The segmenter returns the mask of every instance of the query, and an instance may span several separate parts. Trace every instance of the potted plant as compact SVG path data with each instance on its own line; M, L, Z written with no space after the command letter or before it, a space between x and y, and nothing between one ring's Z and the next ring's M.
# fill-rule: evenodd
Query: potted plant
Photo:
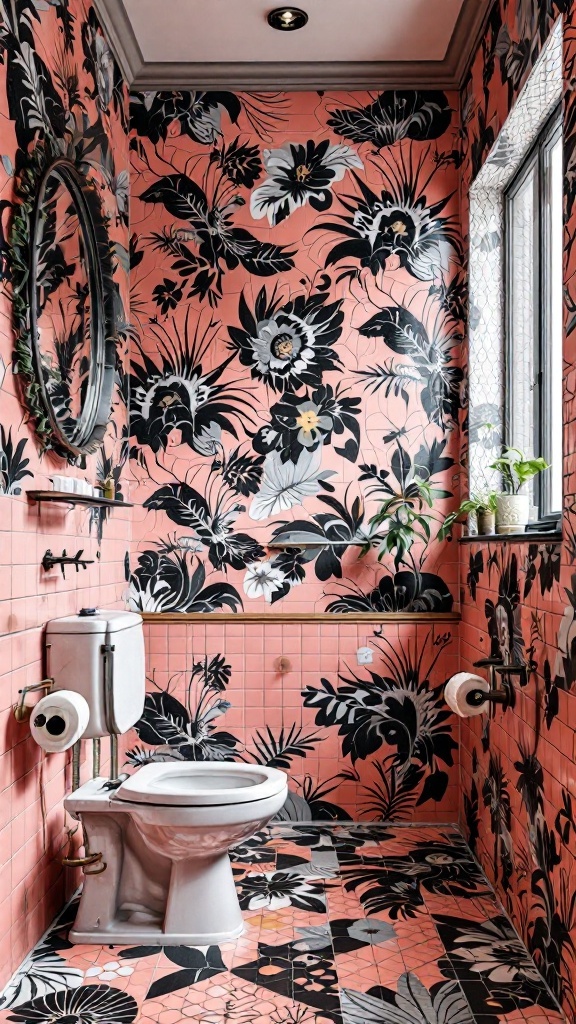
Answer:
M527 459L522 451L517 448L505 446L501 456L489 467L500 472L502 477L503 492L497 496L496 520L496 529L498 533L505 534L523 532L529 519L530 496L526 493L520 493L523 486L541 472L550 467L543 457Z
M492 535L495 531L495 519L497 500L497 492L490 492L484 495L473 495L462 501L458 509L446 516L438 535L439 540L451 535L455 523L472 514L476 516L478 535Z

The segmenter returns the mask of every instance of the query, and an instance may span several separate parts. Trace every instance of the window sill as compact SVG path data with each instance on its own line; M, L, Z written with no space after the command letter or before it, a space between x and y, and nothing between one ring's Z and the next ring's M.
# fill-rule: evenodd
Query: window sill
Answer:
M525 532L514 534L467 535L460 538L458 542L464 544L481 543L539 543L546 542L556 544L562 541L562 531L550 531L548 532Z

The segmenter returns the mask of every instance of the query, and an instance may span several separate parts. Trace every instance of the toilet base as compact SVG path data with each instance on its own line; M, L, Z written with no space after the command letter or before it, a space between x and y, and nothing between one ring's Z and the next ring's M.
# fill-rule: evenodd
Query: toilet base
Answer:
M228 850L234 843L248 837L266 824L280 808L285 798L284 792L260 801L226 805L189 806L140 804L120 800L102 785L105 780L95 778L81 787L65 800L66 809L82 822L87 850L101 854L104 870L86 873L75 923L68 936L73 943L84 945L212 946L236 939L245 930Z
M69 939L73 944L88 945L148 945L152 946L175 945L203 946L210 945L216 945L237 938L245 930L243 921L233 933L208 933L198 934L166 932L157 926L131 925L126 922L112 922L107 930L83 931L72 929L69 934Z

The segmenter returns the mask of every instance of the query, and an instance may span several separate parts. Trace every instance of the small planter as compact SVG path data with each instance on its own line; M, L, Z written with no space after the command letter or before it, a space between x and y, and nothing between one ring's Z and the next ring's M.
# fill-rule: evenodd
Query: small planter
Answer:
M479 535L490 535L495 533L495 513L488 510L478 510L476 518L477 518L477 530Z
M496 529L497 534L511 534L524 532L525 527L529 520L530 503L529 494L502 494L497 496Z

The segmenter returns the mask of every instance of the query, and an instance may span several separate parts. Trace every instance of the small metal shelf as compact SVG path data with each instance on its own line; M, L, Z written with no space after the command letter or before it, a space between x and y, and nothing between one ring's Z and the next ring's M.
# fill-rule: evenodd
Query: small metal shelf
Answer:
M30 490L25 493L29 501L35 503L55 503L73 505L80 505L86 507L90 507L113 508L117 507L132 508L133 504L123 501L96 496L79 494L72 492L65 492L50 490Z
M320 540L316 541L304 541L300 542L294 541L289 541L283 542L274 540L264 545L270 550L307 549L323 548L346 547L364 547L364 543L359 541L333 541Z

